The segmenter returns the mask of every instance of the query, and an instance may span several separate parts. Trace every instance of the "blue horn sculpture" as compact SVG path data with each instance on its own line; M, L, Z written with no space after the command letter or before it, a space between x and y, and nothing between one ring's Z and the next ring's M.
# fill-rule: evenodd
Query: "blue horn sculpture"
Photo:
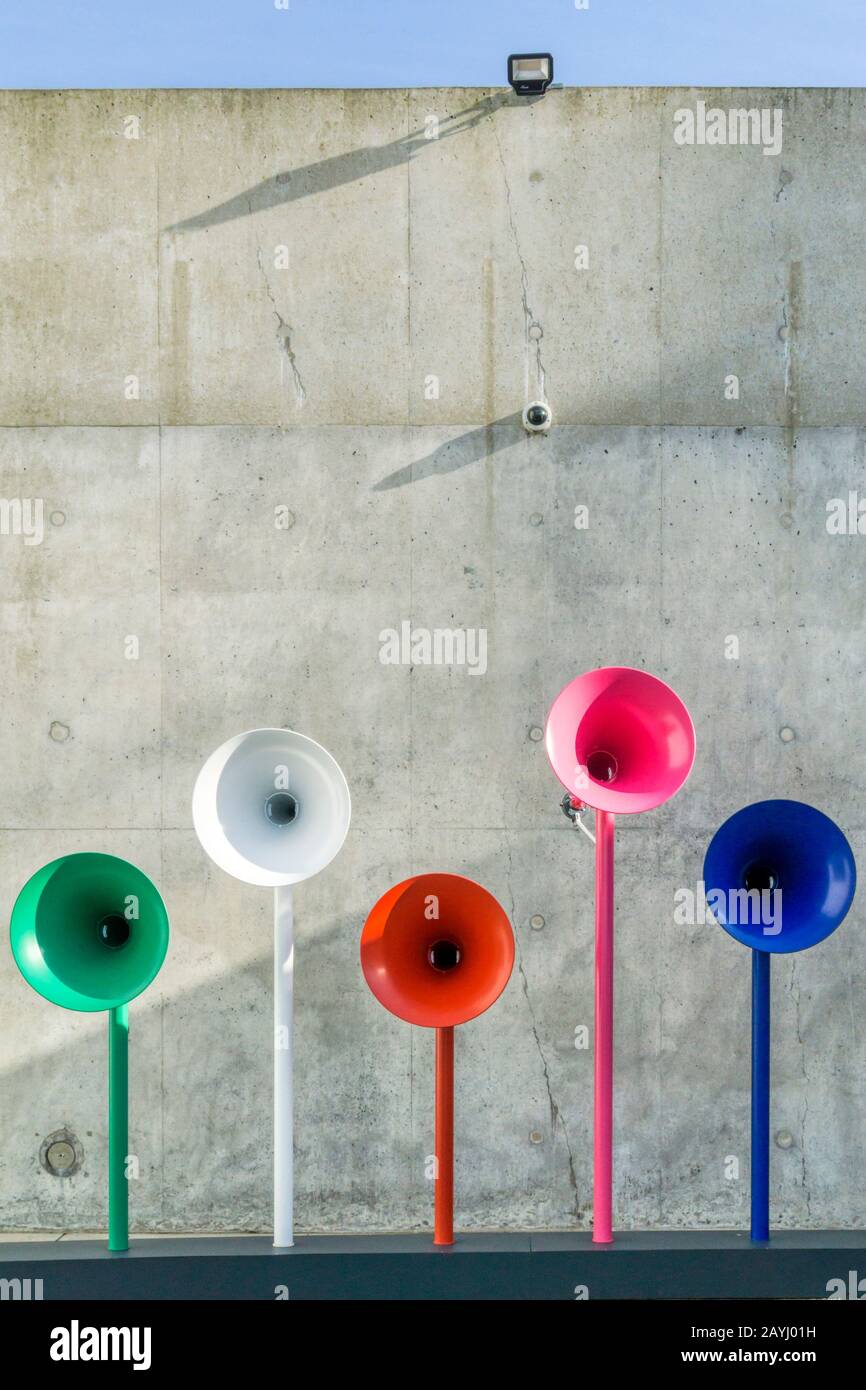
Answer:
M829 936L844 920L855 894L856 872L852 849L839 827L823 813L803 803L789 800L766 800L745 807L726 820L713 837L706 854L703 875L708 905L717 922L735 939L752 949L751 1225L752 1241L769 1240L770 1010L770 955L805 950Z

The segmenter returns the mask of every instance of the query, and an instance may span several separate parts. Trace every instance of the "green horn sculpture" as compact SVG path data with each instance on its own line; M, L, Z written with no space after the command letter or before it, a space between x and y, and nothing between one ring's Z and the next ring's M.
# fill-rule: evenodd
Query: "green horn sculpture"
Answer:
M10 932L13 955L25 980L44 998L65 1008L85 1012L108 1011L109 1068L109 1250L128 1250L128 1186L126 1167L128 1144L128 1004L152 982L165 958L169 936L168 914L157 888L138 867L111 855L88 852L68 855L50 862L34 874L22 888L13 908Z

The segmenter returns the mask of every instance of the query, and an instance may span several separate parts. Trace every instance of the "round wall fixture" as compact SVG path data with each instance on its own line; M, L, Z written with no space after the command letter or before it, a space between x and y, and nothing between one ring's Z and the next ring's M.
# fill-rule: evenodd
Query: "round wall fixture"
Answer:
M549 405L545 402L536 401L527 405L523 411L522 420L524 429L530 433L546 433L551 427L552 417Z
M76 1135L66 1128L62 1128L44 1137L40 1146L39 1161L44 1170L53 1177L66 1178L70 1177L80 1170L84 1157L83 1147Z

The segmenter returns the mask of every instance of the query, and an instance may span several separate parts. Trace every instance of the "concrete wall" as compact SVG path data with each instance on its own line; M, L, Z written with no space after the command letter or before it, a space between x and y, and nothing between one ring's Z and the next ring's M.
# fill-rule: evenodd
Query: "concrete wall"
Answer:
M808 799L837 819L866 863L863 712L866 537L827 534L827 501L866 487L864 92L557 91L530 105L497 92L436 91L3 93L0 107L0 498L44 499L44 536L1 535L0 899L4 917L26 876L56 853L94 847L134 859L163 886L173 924L171 952L155 985L132 1009L133 1223L145 1230L266 1228L270 1222L270 898L211 867L192 832L189 797L199 763L226 736L253 725L290 724L326 744L345 768L355 800L351 836L335 865L297 891L297 1222L308 1230L423 1226L431 1218L432 1036L389 1017L365 988L356 957L365 912L391 881L428 867L468 872L500 897L514 920L519 964L498 1006L458 1035L458 1207L463 1226L586 1226L591 1202L591 1051L575 1048L575 1029L592 1022L592 848L563 818L539 734L550 700L570 677L598 664L642 665L671 682L694 712L700 751L689 786L667 807L622 823L618 840L616 1221L624 1225L743 1225L748 1207L749 956L717 927L676 924L673 893L699 880L705 844L720 821L746 801L776 795ZM866 1209L866 945L862 900L836 935L805 955L774 961L773 1205L781 1224L862 1226ZM6 951L0 952L0 1219L7 1228L97 1228L105 1222L105 1021L54 1009L27 989ZM381 665L379 633L408 619L418 626L486 629L488 671ZM699 102L783 112L784 148L676 144L675 113ZM62 1182L38 1166L41 1139L65 1125L82 1141L83 1170ZM524 403L545 391L557 423L548 438L527 438L518 422ZM589 507L589 529L575 529L575 506Z

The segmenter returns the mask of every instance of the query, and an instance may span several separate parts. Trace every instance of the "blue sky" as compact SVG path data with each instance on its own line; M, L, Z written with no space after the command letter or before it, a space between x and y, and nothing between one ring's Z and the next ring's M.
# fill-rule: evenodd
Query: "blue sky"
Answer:
M569 85L679 85L862 86L866 70L866 0L589 0L589 9L578 9L572 0L288 0L289 9L277 9L275 0L0 0L0 87L347 86L504 85L505 60L509 51L553 51L557 80Z

